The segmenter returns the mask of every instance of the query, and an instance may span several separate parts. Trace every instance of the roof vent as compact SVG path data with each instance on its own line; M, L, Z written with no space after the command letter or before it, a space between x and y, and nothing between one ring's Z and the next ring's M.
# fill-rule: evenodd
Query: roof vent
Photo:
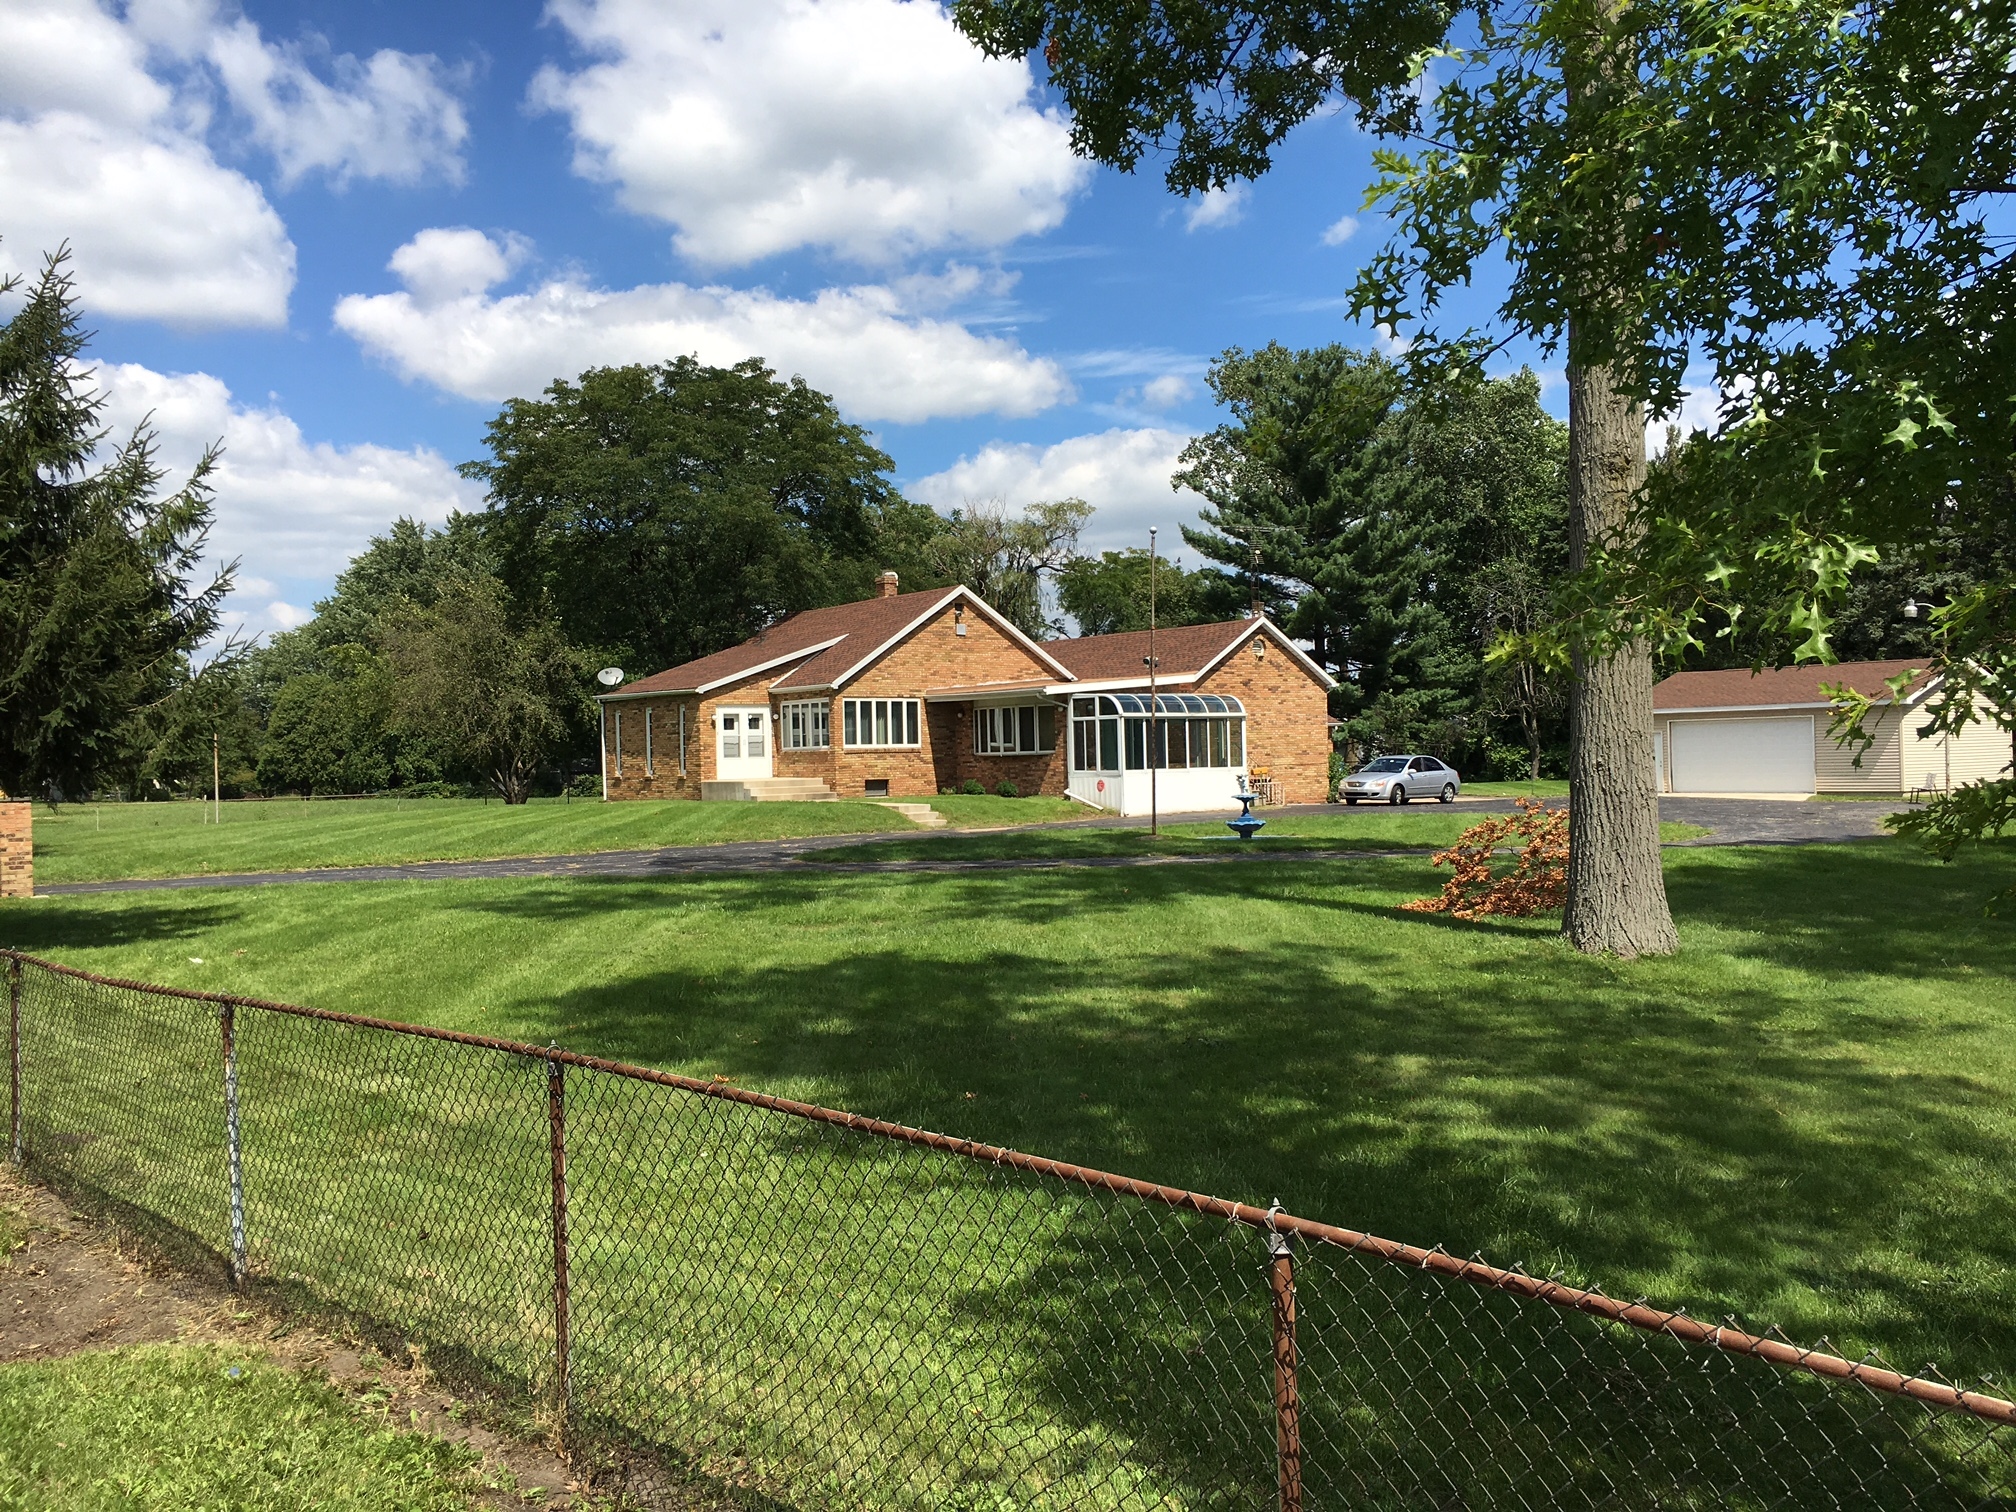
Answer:
M892 598L898 595L898 574L892 570L884 570L878 578L878 598Z

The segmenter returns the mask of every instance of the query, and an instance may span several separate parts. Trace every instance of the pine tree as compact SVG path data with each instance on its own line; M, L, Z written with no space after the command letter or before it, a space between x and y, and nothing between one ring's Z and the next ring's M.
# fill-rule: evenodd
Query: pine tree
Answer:
M79 328L65 251L48 258L20 310L0 330L0 789L64 799L87 793L126 762L137 739L136 719L174 693L192 652L215 632L235 562L198 590L191 587L213 515L209 479L218 453L210 451L180 488L164 496L154 434L143 425L103 455L102 400L77 364L89 337Z

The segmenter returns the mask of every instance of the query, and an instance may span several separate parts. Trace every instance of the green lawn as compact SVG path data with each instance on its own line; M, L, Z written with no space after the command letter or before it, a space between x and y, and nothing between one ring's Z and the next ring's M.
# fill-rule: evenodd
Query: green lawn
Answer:
M1465 796L1496 797L1502 798L1533 797L1548 799L1566 799L1569 795L1569 785L1566 779L1540 779L1493 782L1467 780L1462 784Z
M1242 841L1220 822L1166 825L1154 837L1144 828L1078 828L1016 831L986 836L914 836L871 841L818 852L815 861L872 861L1001 858L1060 860L1133 855L1212 855L1243 852L1289 856L1299 852L1415 850L1448 846L1484 816L1457 808L1401 815L1382 806L1365 814L1349 811L1318 815L1275 815L1251 841ZM1662 838L1668 842L1705 837L1710 831L1700 826L1670 822L1661 825Z
M96 1512L118 1508L183 1509L231 1508L236 1512L289 1512L308 1507L374 1512L460 1512L479 1485L476 1455L433 1438L393 1431L362 1416L332 1390L244 1352L210 1347L159 1345L75 1354L52 1362L0 1365L0 1506L25 1512Z
M222 824L207 824L208 806L189 802L73 806L52 813L38 805L34 817L36 879L38 884L604 851L833 834L895 832L915 829L912 823L888 808L865 802L770 803L619 802L540 800L514 807L471 800L358 800L232 802L222 805ZM1085 817L1085 809L1060 799L928 798L958 826L984 827Z
M350 885L44 899L0 911L9 942L98 971L577 1046L1243 1197L1392 1234L1593 1276L1610 1285L1955 1367L2016 1360L2016 1022L2008 1010L2016 931L1979 913L1981 896L2016 872L2006 845L1977 866L1942 867L1896 842L1670 852L1667 872L1686 947L1677 959L1629 964L1574 956L1546 920L1465 924L1393 911L1439 879L1419 858L1113 871Z

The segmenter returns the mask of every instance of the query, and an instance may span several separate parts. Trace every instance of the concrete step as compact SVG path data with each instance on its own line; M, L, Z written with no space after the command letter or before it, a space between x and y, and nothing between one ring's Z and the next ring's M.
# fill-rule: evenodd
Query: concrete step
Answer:
M837 796L823 780L808 778L771 778L710 781L701 783L701 801L837 801Z
M933 809L930 805L921 803L885 802L878 801L877 805L893 809L920 826L928 828L945 828L949 822L947 816Z

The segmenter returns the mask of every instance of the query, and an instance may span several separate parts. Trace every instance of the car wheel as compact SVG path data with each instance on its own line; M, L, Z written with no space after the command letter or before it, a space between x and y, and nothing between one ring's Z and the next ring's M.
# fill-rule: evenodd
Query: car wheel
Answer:
M1407 803L1407 795L1404 786L1397 784L1390 789L1388 798L1389 804L1396 805Z
M1454 784L1444 784L1438 800L1445 805L1453 802L1456 796L1456 789Z

